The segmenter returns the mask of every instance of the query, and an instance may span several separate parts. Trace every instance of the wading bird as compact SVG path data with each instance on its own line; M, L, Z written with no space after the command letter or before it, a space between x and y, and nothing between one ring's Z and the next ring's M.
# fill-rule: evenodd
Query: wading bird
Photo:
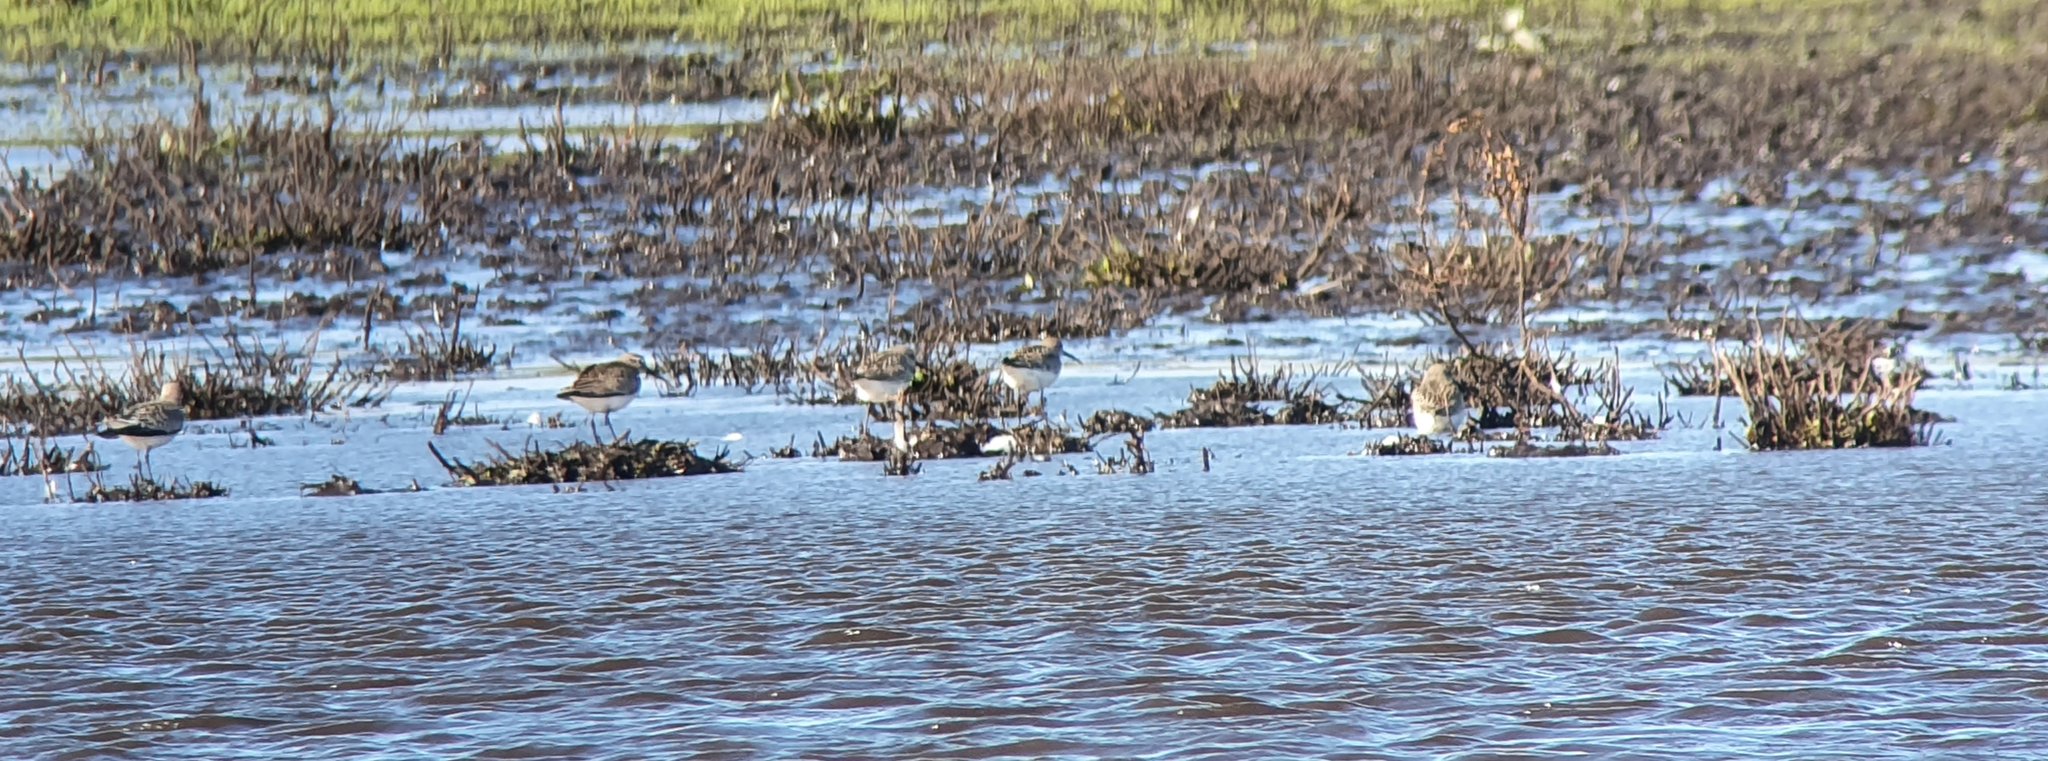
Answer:
M1431 365L1411 392L1411 411L1417 432L1422 435L1448 434L1454 436L1463 429L1471 415L1466 394L1452 376L1450 363L1440 361Z
M894 404L895 410L894 433L896 446L900 449L909 449L905 428L903 396L916 378L917 366L909 347L897 346L876 352L864 358L854 367L852 383L857 400L866 403Z
M1043 414L1046 405L1045 390L1058 380L1063 364L1063 358L1079 360L1063 348L1061 339L1050 334L1042 334L1037 343L1023 347L1000 361L997 372L1002 382L1026 400L1034 392L1040 395L1040 409Z
M641 386L641 377L644 367L644 358L635 353L626 352L618 360L592 365L583 369L572 383L558 394L558 398L572 402L594 415L601 415L608 430L617 435L608 417L611 413L625 408L636 398Z
M183 406L183 390L180 382L172 381L163 384L156 400L133 405L118 416L107 418L96 433L99 437L108 439L117 438L140 452L138 472L149 470L150 450L170 443L182 430L186 418Z

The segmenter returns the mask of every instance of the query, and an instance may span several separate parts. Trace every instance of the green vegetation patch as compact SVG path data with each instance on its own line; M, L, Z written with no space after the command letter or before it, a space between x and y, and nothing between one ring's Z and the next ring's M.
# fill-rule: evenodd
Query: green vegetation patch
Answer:
M741 42L774 37L798 45L839 41L869 45L878 38L1022 43L1093 40L1164 45L1267 39L1320 40L1385 32L1390 23L1466 19L1499 33L1496 41L1509 48L1693 42L1745 56L1756 39L1804 43L1773 48L1798 53L1847 45L1874 51L1894 45L2008 55L2026 52L2048 36L2037 6L2024 0L1957 0L1929 5L1896 0L1821 0L1796 4L1761 0L1693 0L1683 3L1600 0L1531 6L1510 29L1501 20L1523 4L1496 0L988 0L970 3L935 0L442 0L420 3L391 0L98 0L91 2L17 2L0 5L0 44L11 58L34 58L67 51L178 51L194 45L216 54L274 57L313 52L440 56L497 45L578 44L659 41Z

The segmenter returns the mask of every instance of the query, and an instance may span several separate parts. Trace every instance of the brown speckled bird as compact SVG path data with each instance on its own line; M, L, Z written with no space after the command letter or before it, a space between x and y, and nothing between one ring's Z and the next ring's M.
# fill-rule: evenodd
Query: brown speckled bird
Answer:
M95 435L109 439L118 438L141 453L137 470L147 469L151 450L169 443L182 431L186 418L183 402L183 392L181 383L174 381L162 384L157 400L133 405L118 416L107 418Z
M1051 334L1042 334L1037 343L1023 347L1000 361L997 372L1002 382L1022 397L1027 398L1034 392L1040 394L1041 410L1045 403L1045 390L1057 380L1061 372L1064 358L1079 359L1064 350L1061 339Z
M583 369L572 383L558 394L558 398L572 402L592 414L601 414L609 431L611 427L609 415L630 405L640 391L645 359L636 353L626 352L618 360L591 365Z
M898 346L878 351L864 358L853 367L852 380L856 399L862 402L894 404L896 411L894 426L895 442L899 448L907 449L908 445L902 403L904 394L916 379L918 368L909 346Z
M1422 435L1455 434L1463 428L1469 418L1470 411L1465 393L1451 376L1451 366L1446 362L1436 362L1430 366L1411 391L1411 411L1417 431Z

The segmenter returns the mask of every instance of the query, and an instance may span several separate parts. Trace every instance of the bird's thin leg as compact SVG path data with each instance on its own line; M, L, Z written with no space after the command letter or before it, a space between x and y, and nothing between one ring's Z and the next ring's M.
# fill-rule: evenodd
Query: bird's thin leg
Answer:
M1021 424L1021 420L1024 415L1024 403L1014 389L1007 389L1008 396L1016 405L1016 409L1019 417L1014 420L1008 417L1008 409L997 409L998 421L1004 430L1013 431Z
M604 414L604 419L608 432L610 432L615 441L619 437L609 418L609 409Z
M597 416L592 415L587 418L587 421L592 438L593 443L600 441L596 428Z
M910 449L906 431L906 415L903 402L899 401L896 406L896 412L894 424L894 437L896 446L901 450L907 453Z

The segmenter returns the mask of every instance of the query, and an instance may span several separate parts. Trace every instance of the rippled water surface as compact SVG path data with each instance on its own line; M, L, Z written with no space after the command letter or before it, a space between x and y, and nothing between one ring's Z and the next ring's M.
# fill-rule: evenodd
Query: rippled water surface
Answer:
M438 484L418 430L364 421L276 431L274 448L232 449L230 435L197 433L158 453L157 467L238 484L236 498L191 504L86 508L30 505L41 485L8 478L0 515L0 758L790 758L801 757L1495 758L1520 755L1662 758L2018 758L2048 755L2048 508L2041 463L2048 395L1962 391L1926 394L1925 405L1958 416L1950 445L1911 452L1714 453L1714 431L1678 431L1613 458L1509 462L1470 456L1376 459L1342 455L1372 434L1319 427L1156 433L1157 474L1056 476L976 483L983 462L931 463L913 479L885 479L874 464L759 460L745 474L637 483L572 495L536 488L456 489L326 500L295 498L289 486L341 466L371 485ZM747 448L850 421L849 409L781 407L761 399L651 400L622 415L660 435L743 434ZM1077 379L1053 401L1185 392L1185 381L1112 389L1101 379ZM489 428L453 433L442 446L467 452L527 434Z

